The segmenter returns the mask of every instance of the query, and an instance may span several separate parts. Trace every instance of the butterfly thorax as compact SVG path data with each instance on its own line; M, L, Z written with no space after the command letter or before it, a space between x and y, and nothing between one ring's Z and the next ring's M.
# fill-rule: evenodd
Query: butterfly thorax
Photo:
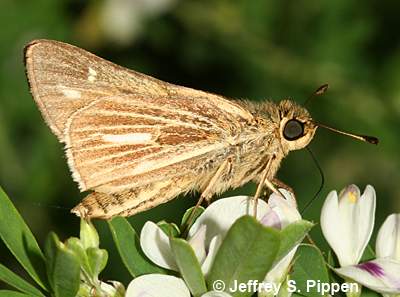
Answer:
M278 103L267 101L260 103L256 103L248 101L241 101L238 103L251 113L253 117L252 121L247 123L242 129L237 137L239 141L235 144L233 152L235 157L230 174L232 178L227 181L230 187L236 187L242 185L251 180L258 181L269 159L273 159L268 176L270 180L274 178L282 160L290 151L304 148L311 141L316 129L307 110L290 100L283 100ZM297 123L301 129L298 135L289 135L294 132L287 129L287 124L291 125L293 122Z

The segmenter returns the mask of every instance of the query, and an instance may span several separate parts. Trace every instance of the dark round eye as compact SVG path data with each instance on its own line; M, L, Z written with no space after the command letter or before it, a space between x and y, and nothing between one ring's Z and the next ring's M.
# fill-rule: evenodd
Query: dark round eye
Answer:
M295 140L303 136L304 130L304 125L300 121L293 119L291 120L290 120L286 123L283 131L283 135L286 140Z

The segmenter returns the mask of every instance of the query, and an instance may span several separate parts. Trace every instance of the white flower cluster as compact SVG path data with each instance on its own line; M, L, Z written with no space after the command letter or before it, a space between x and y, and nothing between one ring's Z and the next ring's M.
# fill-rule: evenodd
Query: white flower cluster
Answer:
M380 293L391 295L400 293L400 214L393 214L388 217L380 229L376 240L376 259L371 260L363 263L359 263L371 237L375 221L376 195L373 186L367 186L362 196L358 187L351 184L338 195L336 191L332 191L326 198L321 214L321 227L324 236L335 253L341 267L333 270L347 281L356 282ZM203 274L207 276L216 254L228 230L237 219L245 215L252 215L254 204L252 197L238 196L218 200L210 205L197 219L188 232L187 240L193 249L200 265ZM147 296L160 297L168 296L181 297L190 297L190 292L184 281L180 278L175 276L158 274L149 274L135 278L128 286L126 296L131 297ZM294 197L287 191L280 189L285 198L275 194L271 195L268 202L259 201L257 207L257 220L266 226L273 227L279 230L296 221L301 220ZM159 226L152 222L147 222L142 229L140 240L141 246L143 251L149 259L159 266L174 271L179 271L171 249L169 238ZM285 280L297 249L298 244L282 259L275 264L265 277L264 282L280 284ZM211 291L202 295L202 297L230 297L228 293Z
M375 190L372 186L368 185L361 196L358 186L351 185L346 188L338 195L336 191L332 191L327 197L321 212L321 228L326 239L338 258L341 267L334 271L343 277L357 282L377 292L385 294L400 294L400 214L392 214L385 220L378 233L375 250L376 254L376 259L359 264L360 260L371 237L373 231L375 218L376 198Z
M202 272L206 276L223 239L229 229L237 219L245 215L252 215L254 204L252 197L244 196L237 196L217 200L208 207L197 219L188 232L188 241L192 247L201 266ZM190 297L190 293L183 280L174 276L158 274L147 274L134 279L127 288L127 297L151 296L159 296ZM272 194L267 202L260 200L257 205L257 219L264 225L280 229L302 218L297 209L295 200L291 194L285 190L281 189L286 199L276 194ZM171 270L178 271L170 246L168 237L157 224L149 221L144 226L141 232L140 241L142 249L148 258L159 266ZM265 281L272 282L280 282L284 279L297 248L297 246L276 264L265 277ZM225 297L231 295L221 292L207 292L201 297Z

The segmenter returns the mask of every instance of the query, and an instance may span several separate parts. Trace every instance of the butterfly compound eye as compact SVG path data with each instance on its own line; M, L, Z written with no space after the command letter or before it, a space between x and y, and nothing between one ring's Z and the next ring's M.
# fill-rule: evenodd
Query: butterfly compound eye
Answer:
M290 120L286 123L283 131L283 135L285 139L291 141L291 140L295 140L303 136L304 134L304 125L300 121L293 119L291 120Z

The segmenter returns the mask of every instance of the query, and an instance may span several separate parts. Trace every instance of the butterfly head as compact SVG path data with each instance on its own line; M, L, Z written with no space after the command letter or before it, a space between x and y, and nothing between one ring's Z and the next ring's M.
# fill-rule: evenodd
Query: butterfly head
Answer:
M317 128L319 127L359 140L373 144L378 144L379 141L376 137L352 133L336 129L313 120L308 112L305 108L290 100L283 100L278 104L277 108L279 116L279 132L282 149L285 154L292 150L296 150L301 149L307 146L313 138Z
M307 110L294 102L289 100L283 100L278 104L279 120L279 131L281 142L282 147L284 152L288 152L292 150L296 150L301 149L305 147L309 144L313 137L315 133L318 126L313 122L311 117Z

